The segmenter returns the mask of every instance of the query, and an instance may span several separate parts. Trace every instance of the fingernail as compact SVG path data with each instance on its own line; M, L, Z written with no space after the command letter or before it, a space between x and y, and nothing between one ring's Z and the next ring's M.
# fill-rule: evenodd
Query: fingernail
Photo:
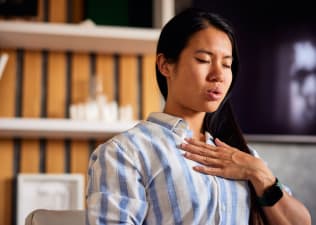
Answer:
M199 171L203 170L203 168L199 166L194 166L193 169L197 171Z
M184 154L183 152L183 156L186 158L188 158L190 155L190 153L186 152Z

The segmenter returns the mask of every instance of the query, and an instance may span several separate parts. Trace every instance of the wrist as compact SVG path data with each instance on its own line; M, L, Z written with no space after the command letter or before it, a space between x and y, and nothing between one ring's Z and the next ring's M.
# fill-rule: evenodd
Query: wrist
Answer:
M262 196L257 196L257 200L258 204L262 207L270 207L272 206L280 200L283 196L283 190L282 185L279 181L278 178L275 178L275 180L274 184L266 189Z
M266 189L272 186L275 182L275 176L269 171L256 170L252 172L249 179L253 186L257 195L258 196L262 196Z

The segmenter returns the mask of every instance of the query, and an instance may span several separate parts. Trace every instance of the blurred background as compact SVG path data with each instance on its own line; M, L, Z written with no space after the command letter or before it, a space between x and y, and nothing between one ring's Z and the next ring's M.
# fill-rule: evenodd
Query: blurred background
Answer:
M291 188L294 195L308 207L315 223L316 201L313 192L316 188L316 180L313 175L316 171L316 16L310 1L304 0L295 3L268 0L259 2L226 0L110 0L0 0L0 203L0 224L18 224L18 211L19 199L17 194L18 184L16 179L19 174L81 174L85 179L89 155L97 145L103 142L115 133L130 127L130 122L146 118L149 112L161 110L163 102L154 79L155 46L161 26L175 14L190 6L208 9L227 18L236 30L241 64L238 81L234 89L233 102L235 112L250 145L258 151L282 182ZM114 119L100 117L95 111L102 106L114 105L117 115ZM85 117L73 119L72 106L76 106L85 104ZM121 126L115 130L96 131L96 127L105 126L109 123ZM13 127L16 123L21 127L30 122L35 132L25 125L23 132ZM51 123L56 123L61 124L57 134L50 130ZM124 117L119 115L119 110L126 106L130 109ZM86 127L92 127L88 132L82 132ZM4 124L8 124L10 131L5 130ZM74 128L69 133L69 127Z

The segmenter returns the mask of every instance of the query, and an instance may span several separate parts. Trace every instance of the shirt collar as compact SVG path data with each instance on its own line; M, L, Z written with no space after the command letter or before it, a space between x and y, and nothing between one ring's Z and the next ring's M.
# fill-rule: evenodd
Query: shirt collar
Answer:
M188 138L192 137L193 135L192 131L190 130L189 125L185 120L180 117L177 117L166 113L160 112L152 112L146 120L158 124L164 127L178 135L181 139ZM213 136L207 131L205 131L205 142L210 145L215 145Z
M160 125L170 130L176 134L182 138L180 139L189 138L193 136L193 135L192 131L191 131L187 122L182 118L161 112L152 112L146 120ZM206 139L206 143L213 145L214 145L214 141L212 135L208 132L206 130L205 135Z
M189 126L187 122L182 118L178 117L168 114L161 112L152 112L146 120L160 125L170 130L179 136L183 139L186 137L192 137L192 132L189 128Z
M207 131L205 131L205 137L206 143L210 145L214 145L215 147L214 139L212 135Z

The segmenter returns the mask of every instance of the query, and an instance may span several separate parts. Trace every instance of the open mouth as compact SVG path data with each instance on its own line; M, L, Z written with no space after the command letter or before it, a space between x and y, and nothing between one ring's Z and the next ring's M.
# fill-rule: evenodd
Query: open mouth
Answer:
M207 96L208 100L213 101L217 101L221 99L222 97L222 92L217 88L213 89L211 89L207 90Z

